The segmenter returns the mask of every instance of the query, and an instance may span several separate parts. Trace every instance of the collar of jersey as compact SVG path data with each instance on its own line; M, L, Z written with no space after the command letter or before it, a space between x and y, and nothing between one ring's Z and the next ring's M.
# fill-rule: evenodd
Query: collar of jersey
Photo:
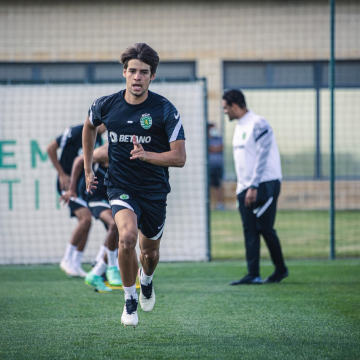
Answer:
M151 100L152 96L153 93L149 90L148 91L148 96L146 100L139 104L130 104L126 101L124 97L125 91L127 89L125 89L120 92L121 100L126 106L133 108L139 108L143 106L148 104Z
M240 122L242 123L250 119L253 114L253 111L249 110L247 110L249 111L240 118L239 119L239 124Z

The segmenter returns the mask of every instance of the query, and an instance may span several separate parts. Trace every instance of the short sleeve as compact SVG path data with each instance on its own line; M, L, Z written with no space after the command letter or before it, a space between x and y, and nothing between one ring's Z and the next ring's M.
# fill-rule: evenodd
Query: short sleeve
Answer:
M82 137L83 125L78 125L80 126L76 126L72 128L71 127L71 131L69 135L70 138L73 139L74 142L77 142L80 138L82 141Z
M102 124L101 107L102 101L101 103L102 98L95 100L91 106L88 112L89 120L94 126L98 126Z
M61 135L56 138L57 144L58 142L59 147L63 149L69 140L70 141L71 141L72 133L72 128L68 127L70 128L66 128L62 135Z
M166 102L164 108L164 113L165 129L168 136L169 142L169 143L173 142L177 140L185 140L185 136L183 127L182 125L180 113L177 110L170 102Z
M62 135L59 136L55 139L58 145L59 146L60 146L62 137Z

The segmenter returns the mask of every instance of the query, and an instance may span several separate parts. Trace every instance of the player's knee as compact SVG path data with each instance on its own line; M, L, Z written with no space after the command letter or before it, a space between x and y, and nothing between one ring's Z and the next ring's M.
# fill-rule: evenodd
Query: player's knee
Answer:
M119 248L120 248L126 251L128 250L132 250L135 248L137 240L137 233L134 232L130 230L124 229L126 230L122 230L119 234Z
M111 222L113 223L108 224L108 231L109 235L114 237L116 236L117 238L118 230L117 232L117 227L115 223L116 222Z
M85 229L90 229L91 225L91 216L87 217L87 216L83 217L79 220L81 226Z
M151 260L155 259L157 257L158 253L158 248L150 248L146 249L142 248L141 251L141 253L146 259Z

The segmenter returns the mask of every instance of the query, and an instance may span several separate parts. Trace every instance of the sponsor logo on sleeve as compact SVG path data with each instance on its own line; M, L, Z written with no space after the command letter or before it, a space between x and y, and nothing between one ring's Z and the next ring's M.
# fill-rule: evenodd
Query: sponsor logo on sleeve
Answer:
M174 116L176 120L179 119L180 116L179 111L176 115L175 113Z

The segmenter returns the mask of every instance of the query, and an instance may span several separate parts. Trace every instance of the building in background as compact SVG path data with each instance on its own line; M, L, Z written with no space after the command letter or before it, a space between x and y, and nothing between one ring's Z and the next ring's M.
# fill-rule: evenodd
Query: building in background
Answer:
M161 59L156 80L171 79L177 81L204 77L207 82L207 118L215 120L224 140L225 183L224 190L226 210L235 209L235 180L231 144L233 125L223 120L221 100L224 89L239 88L246 91L249 108L265 116L274 129L281 154L284 179L279 204L279 209L294 210L327 210L329 206L329 188L328 184L330 136L329 118L328 61L330 54L330 13L328 1L229 1L139 1L134 3L122 1L92 1L68 0L48 2L15 0L0 2L0 84L35 83L112 83L111 88L123 81L119 55L128 46L137 42L145 42L158 50ZM360 125L358 118L360 111L360 4L360 0L337 0L336 5L336 114L336 209L355 210L360 208L360 148L358 144ZM30 170L38 158L43 160L41 146L29 139L26 143L16 140L2 138L4 122L0 127L1 154L0 171L0 189L12 190L15 198L18 178L5 179L1 176L15 165L12 154L14 146L30 148L35 156L29 159ZM61 119L62 111L78 113L80 101L66 109L54 100L54 117ZM342 251L352 254L360 248L355 244L356 234L347 229L342 238L352 238L350 246ZM36 112L33 100L11 115L15 119L26 115L26 111ZM44 135L51 139L55 134L52 129L45 128ZM64 99L77 99L78 94L70 95L63 91ZM46 116L42 115L35 127L46 123ZM38 195L40 184L35 180L34 190ZM314 220L312 233L320 232ZM219 230L219 241L223 240L223 233ZM3 117L11 116L3 110ZM320 252L325 247L319 245Z
M223 61L304 61L327 60L329 56L329 1L258 1L250 3L246 1L166 1L160 0L149 2L104 1L100 3L95 1L66 0L49 2L31 1L0 1L0 62L43 62L51 64L61 62L87 63L106 62L118 62L120 54L128 45L138 42L146 42L158 50L162 62L178 62L180 67L171 69L163 75L171 78L171 72L178 72L177 77L197 76L207 78L209 111L208 118L220 120L222 113L220 101L227 69L223 65ZM337 1L336 14L336 59L360 60L360 28L360 4L358 0ZM97 74L88 73L80 66L67 69L58 66L57 72L62 77L81 81L89 77L100 80L114 78L114 69L106 66L97 68ZM56 78L50 67L26 68L21 73L4 68L0 70L0 82L11 76L14 80L31 76L37 79ZM192 62L196 69L194 74L184 63Z

